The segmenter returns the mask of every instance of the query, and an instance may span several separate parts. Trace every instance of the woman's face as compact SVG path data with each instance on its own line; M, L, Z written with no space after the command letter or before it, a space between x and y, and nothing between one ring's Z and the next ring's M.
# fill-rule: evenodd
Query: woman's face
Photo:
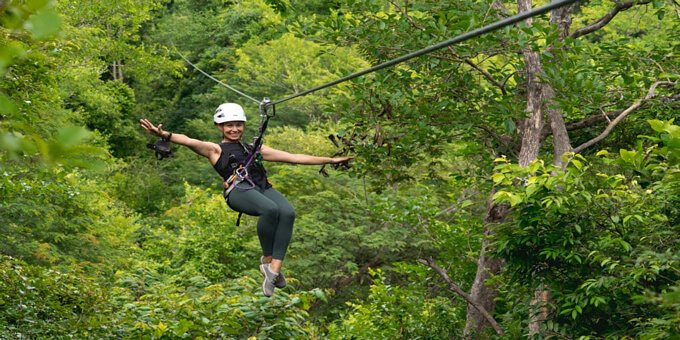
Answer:
M217 124L217 126L222 132L224 140L230 142L238 142L243 134L244 126L244 122L236 121L231 121L233 122L228 122Z

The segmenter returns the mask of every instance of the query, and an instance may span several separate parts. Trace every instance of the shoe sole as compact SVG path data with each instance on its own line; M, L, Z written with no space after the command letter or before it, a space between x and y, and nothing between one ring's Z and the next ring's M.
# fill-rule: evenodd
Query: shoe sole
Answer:
M260 271L263 275L265 278L265 280L263 280L262 287L263 295L267 297L271 297L273 294L273 292L272 291L272 295L267 295L266 292L265 287L266 279L266 275L263 268L263 264L262 263L259 267Z

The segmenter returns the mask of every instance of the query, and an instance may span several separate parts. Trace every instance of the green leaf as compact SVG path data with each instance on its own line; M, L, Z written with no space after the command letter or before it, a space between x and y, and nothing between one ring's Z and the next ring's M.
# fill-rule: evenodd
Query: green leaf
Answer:
M637 155L637 152L623 149L620 150L620 155L622 160L628 163L634 163Z
M11 101L9 97L2 93L0 93L0 112L1 114L5 114L9 113L10 114L16 112L17 108L15 104Z
M86 129L82 127L78 126L69 126L63 128L59 130L56 137L56 141L64 147L70 147L81 143L90 137L91 133Z
M657 132L664 132L666 124L663 121L654 119L655 120L648 120L648 122L653 130Z
M504 127L506 131L508 134L512 134L515 132L516 128L516 126L513 120L509 118L504 121Z
M665 15L665 11L662 9L661 9L656 12L656 14L658 19L661 20L663 19Z
M467 207L474 204L473 203L471 200L465 200L461 202L461 208L463 208Z
M511 206L513 206L513 207L522 202L522 197L519 195L512 193L508 192L507 195L508 198L510 202Z
M32 33L34 39L40 40L49 38L55 35L59 32L61 24L61 19L54 8L47 8L37 12L37 13L31 16L24 24L25 29Z

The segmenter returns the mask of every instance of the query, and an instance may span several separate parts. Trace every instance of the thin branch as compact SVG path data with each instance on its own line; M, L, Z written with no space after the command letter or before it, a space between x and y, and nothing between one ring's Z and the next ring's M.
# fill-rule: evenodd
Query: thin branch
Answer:
M418 259L419 262L432 268L439 273L439 274L448 284L450 289L467 301L467 303L471 305L479 311L489 323L499 336L504 336L504 331L492 316L488 312L484 307L475 301L473 299L470 295L466 293L455 283L451 280L446 271L438 266L432 258L427 259Z
M589 116L578 121L566 124L567 131L573 131L591 127L605 121L611 122L611 120L617 118L622 112L626 111L623 109L619 110L599 113ZM658 97L657 98L660 102L665 103L677 102L680 101L680 93L676 93L668 96ZM542 139L552 134L550 127L544 127L542 134ZM649 106L650 102L648 101L642 103L642 105L637 109L642 109Z
M407 5L403 8L395 3L395 2L391 0L387 1L394 6L398 11L402 13L409 23L416 29L424 31L425 29L417 23L413 19L408 13Z
M619 12L627 10L636 5L642 5L647 4L652 2L652 0L631 0L633 1L621 2L616 1L616 6L609 12L599 19L593 23L577 30L572 33L569 37L573 38L577 38L590 33L596 31L600 29L609 23Z
M479 72L490 82L497 87L502 91L503 95L507 95L507 92L504 86L494 79L492 75L482 68L474 63L469 59L463 59L458 56L455 52L452 47L449 46L448 49L454 57L454 61L461 61L461 60ZM392 0L387 1L394 6L397 11L401 12L406 19L412 27L418 30L425 31L425 28L418 24L408 13L407 6L403 7L399 6L396 2ZM499 10L505 9L506 13L507 11L501 3L494 2L492 5L492 8Z
M613 120L609 123L605 129L601 134L577 147L573 149L576 154L591 146L595 144L608 136L615 127L632 112L640 108L644 101L646 101L654 97L657 86L672 86L676 83L665 81L659 81L652 84L647 94L644 98L640 99L624 110Z
M448 207L442 210L435 214L435 216L456 212L463 201L467 200L469 197L480 193L479 192L478 190L473 190L471 191L467 189L465 189L461 195L456 201L457 202Z
M501 1L493 1L491 5L491 8L495 10L499 13L499 17L501 18L505 18L511 16L510 12Z
M497 87L502 91L503 95L507 95L507 92L504 86L497 81L496 80L492 75L482 68L474 63L469 59L466 58L462 60L468 65L479 72L490 82ZM448 49L453 56L460 59L456 54L452 47L449 46Z

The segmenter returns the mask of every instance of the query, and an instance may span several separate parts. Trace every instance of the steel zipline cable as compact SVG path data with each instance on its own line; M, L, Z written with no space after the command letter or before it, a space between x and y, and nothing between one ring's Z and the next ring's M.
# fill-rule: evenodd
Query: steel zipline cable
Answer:
M200 72L224 86L247 98L256 102L265 108L288 101L292 99L312 93L350 80L403 62L432 52L436 50L456 44L522 21L527 19L550 11L557 8L577 2L578 0L557 0L543 6L535 8L495 22L486 26L464 33L453 38L439 43L385 62L380 64L321 85L312 88L289 96L279 100L262 102L255 99L221 82L200 69L187 60L184 56L180 55L186 61Z
M190 65L204 75L221 85L248 99L249 99L261 105L261 101L258 100L246 94L227 84L226 84L207 73L201 69L199 68L191 62L183 55L179 52L177 52L179 56L183 59Z

